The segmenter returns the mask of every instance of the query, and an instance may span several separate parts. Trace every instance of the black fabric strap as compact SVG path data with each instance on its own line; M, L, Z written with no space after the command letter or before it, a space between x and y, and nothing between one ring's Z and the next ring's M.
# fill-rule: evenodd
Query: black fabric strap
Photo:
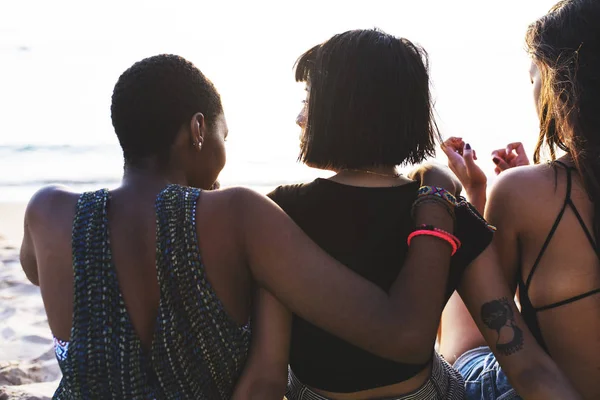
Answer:
M600 293L600 288L598 288L593 290L577 296L564 300L547 305L542 307L535 308L533 309L537 312L542 311L554 308L577 301L595 294Z
M571 191L572 183L571 170L562 163L558 161L556 163L564 166L566 170L567 174L567 186L565 200L561 209L548 235L528 276L524 287L528 290L531 283L532 278L539 264L553 237L564 214L567 207L571 201Z

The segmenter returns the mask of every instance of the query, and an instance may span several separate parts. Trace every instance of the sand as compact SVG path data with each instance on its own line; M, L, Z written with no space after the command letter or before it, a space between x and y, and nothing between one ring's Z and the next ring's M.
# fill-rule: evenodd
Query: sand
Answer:
M52 336L48 326L45 312L38 287L29 283L20 266L18 256L18 249L23 233L23 217L25 208L25 204L0 203L0 400L11 399L50 399L57 386L61 375L54 355Z

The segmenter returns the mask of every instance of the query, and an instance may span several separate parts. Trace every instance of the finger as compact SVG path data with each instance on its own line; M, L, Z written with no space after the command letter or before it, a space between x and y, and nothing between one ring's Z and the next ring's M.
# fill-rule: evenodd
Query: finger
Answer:
M463 150L465 142L464 142L462 138L455 138L454 145L458 154L463 155Z
M457 173L457 168L459 168L464 164L463 157L456 151L451 147L445 145L442 149L446 155L448 159L448 165L453 172Z
M462 150L462 138L452 137L444 141L441 146L443 150L446 146L446 148L450 148L456 151Z
M473 150L473 159L476 160L477 160L477 155L475 150Z
M463 138L459 137L452 136L448 138L445 142L450 142L461 141L462 139Z
M509 164L505 162L502 158L497 157L493 157L492 160L497 167L498 168L502 171L510 168Z
M513 143L510 143L507 147L507 152L510 148L511 154L513 149L516 154L515 159L518 159L516 163L518 165L527 165L529 164L529 160L525 150L524 147L521 142L517 142Z
M503 160L505 163L512 167L516 166L515 165L516 159L519 157L514 153L510 153L512 154L508 154Z
M498 175L503 171L498 167L496 167L494 171L496 175Z
M515 142L507 145L506 149L506 153L509 154L514 150L518 155L525 154L525 151L522 143L520 142Z
M470 170L477 166L476 165L474 161L474 152L469 143L466 143L464 147L463 152L463 156L465 164L467 168L467 170Z
M496 149L498 150L494 150L491 154L492 154L492 157L497 157L502 159L506 158L507 152L506 154L506 149Z

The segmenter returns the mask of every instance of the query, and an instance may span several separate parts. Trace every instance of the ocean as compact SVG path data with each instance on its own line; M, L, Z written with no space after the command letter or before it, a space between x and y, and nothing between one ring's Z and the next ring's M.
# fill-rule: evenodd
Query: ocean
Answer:
M69 0L30 0L0 3L0 202L24 202L41 186L53 183L67 184L77 191L117 186L122 173L122 158L110 121L110 95L118 76L135 61L160 53L176 53L194 62L215 84L221 93L229 126L228 163L220 178L223 186L244 185L265 193L277 185L311 180L330 173L310 169L297 163L299 129L293 122L304 98L303 86L293 81L294 60L310 47L348 29L377 27L420 44L429 52L437 121L444 137L463 136L476 150L485 171L493 176L490 152L513 141L523 141L530 150L538 132L528 73L530 62L523 46L526 26L549 9L555 0L484 2L478 0L380 1L366 7L364 2L306 0L300 8L285 2L263 0L247 3L226 0L215 2L111 1L91 5Z
M65 185L76 191L87 191L102 188L113 188L119 185L123 170L123 157L118 145L102 145L77 146L67 145L0 145L0 202L26 202L37 190L46 185L55 184ZM291 158L272 156L267 160L235 154L229 148L228 155L228 163L219 178L222 187L245 186L265 194L279 185L302 182L331 175L327 172L314 170L301 165Z

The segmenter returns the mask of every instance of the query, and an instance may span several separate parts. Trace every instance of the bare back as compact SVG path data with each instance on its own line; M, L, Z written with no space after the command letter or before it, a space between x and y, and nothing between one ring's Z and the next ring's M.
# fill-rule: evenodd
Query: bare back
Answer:
M531 330L552 357L571 380L588 398L600 398L600 359L600 317L600 261L594 238L586 236L586 231L592 232L593 205L583 188L581 180L575 171L557 164L521 168L504 177L494 204L490 204L490 217L499 229L498 243L504 259L503 263L513 284L518 283L523 315ZM567 184L571 173L571 187Z
M232 297L220 296L211 283L198 242L199 232L197 226L200 190L176 185L168 185L157 193L152 190L125 186L112 192L101 190L80 195L57 189L48 189L39 193L30 205L26 219L33 244L40 284L52 331L60 341L57 345L57 357L63 376L56 393L57 398L105 398L162 397L167 392L169 398L230 398L246 358L250 342L249 326L232 317L238 309L250 309L243 294L221 284L219 289L238 294L237 303L231 301ZM246 267L243 263L225 265L236 249L224 248L224 259L213 259L217 265ZM216 274L216 282L221 283L224 275ZM72 241L68 234L68 225L72 226ZM54 235L43 230L54 227ZM221 298L231 300L227 305Z
M149 348L152 342L160 296L156 270L156 219L155 204L157 192L146 193L124 189L118 189L112 192L108 209L111 249L120 288L132 323L145 348ZM38 194L40 201L34 201L28 212L31 235L35 245L40 285L51 330L56 337L65 341L69 341L73 311L73 284L72 231L79 194L51 187L46 192ZM200 198L197 210L197 236L207 276L225 309L238 324L242 325L248 320L251 304L252 281L236 239L236 235L232 235L233 213L227 211L227 206L234 208L229 199L232 193L227 190L213 193L205 192Z

